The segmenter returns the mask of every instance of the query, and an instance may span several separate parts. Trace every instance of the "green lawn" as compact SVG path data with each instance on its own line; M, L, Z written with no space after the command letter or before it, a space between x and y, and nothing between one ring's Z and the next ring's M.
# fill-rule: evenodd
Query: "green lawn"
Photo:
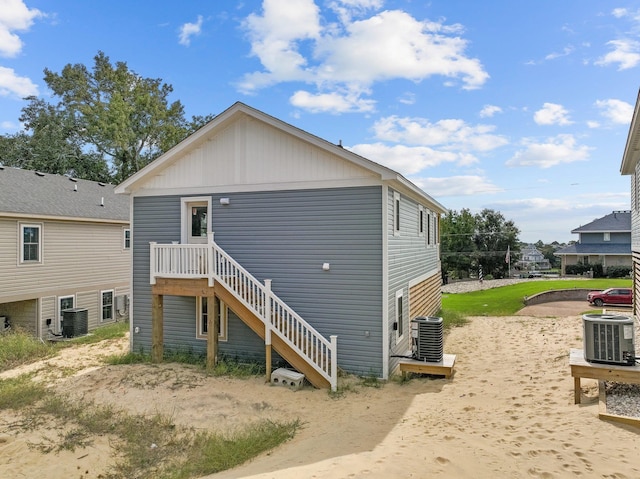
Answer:
M594 279L592 280L557 280L529 281L507 286L481 290L473 292L452 294L446 292L442 296L442 307L443 315L450 312L465 316L480 316L484 315L499 316L511 315L524 307L524 298L545 291L567 289L578 289L601 290L612 287L631 287L632 283L631 279ZM585 297L585 310L589 306Z

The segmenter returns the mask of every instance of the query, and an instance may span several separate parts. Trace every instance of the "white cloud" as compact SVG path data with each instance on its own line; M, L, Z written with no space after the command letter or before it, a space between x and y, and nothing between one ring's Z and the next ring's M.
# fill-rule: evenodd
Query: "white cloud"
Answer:
M561 164L571 163L578 161L586 161L589 157L590 147L578 145L573 135L565 134L554 137L548 138L545 143L538 143L530 139L523 140L524 149L515 153L513 157L506 162L506 165L511 167L524 166L534 166L542 168L547 168Z
M442 178L413 178L412 181L418 186L432 196L437 198L459 196L471 196L483 194L492 194L502 192L503 189L495 185L485 177L472 175L457 176Z
M397 145L391 146L381 143L373 143L371 144L360 144L347 148L351 151L364 157L395 170L405 176L414 175L427 168L433 167L445 163L455 163L468 164L478 161L469 155L460 154L453 152L440 151L424 146L411 147L403 145Z
M451 150L473 151L486 152L508 144L507 138L492 133L496 128L492 125L478 125L472 126L459 119L446 119L431 123L427 119L390 116L376 121L373 127L377 138L381 140L425 146L438 146Z
M244 93L251 93L261 88L281 82L300 81L315 85L320 95L337 89L362 94L371 94L370 88L376 82L394 79L402 79L417 82L433 76L442 76L466 89L480 88L489 77L479 60L465 55L467 41L461 37L462 29L461 25L447 25L443 22L420 21L403 11L389 10L358 20L351 20L355 13L362 15L369 10L382 8L382 0L347 0L331 2L330 7L341 12L338 16L339 23L331 23L322 18L319 8L312 0L300 0L294 3L287 0L264 0L262 13L248 16L244 24L251 42L251 53L260 60L263 69L245 75L236 87Z
M190 46L191 38L194 36L200 35L202 28L203 23L203 19L202 15L198 15L196 23L184 23L180 29L179 38L179 44L186 46Z
M548 103L544 103L543 108L534 113L534 122L540 125L559 125L564 126L573 123L569 119L567 110L561 104Z
M571 45L570 45L566 47L560 52L553 52L549 54L545 57L545 60L553 60L562 57L567 56L574 52L575 48Z
M616 99L609 99L605 100L599 100L594 103L601 111L601 115L613 122L619 124L629 124L631 121L634 107L629 103Z
M485 105L479 114L481 118L492 117L497 113L502 113L503 109L498 106L492 105Z
M7 57L13 57L17 55L21 52L23 45L22 40L13 32L27 31L32 25L36 18L44 16L44 14L37 9L29 9L22 0L2 0L0 10L0 55Z
M597 65L604 66L608 66L612 64L618 64L618 70L623 70L635 67L640 63L640 42L629 39L621 39L607 42L607 45L611 46L612 50L594 63Z
M621 18L626 16L628 14L628 10L625 8L616 8L612 11L612 15L617 18Z
M309 111L313 113L325 112L334 113L359 112L372 112L375 108L375 101L363 99L356 94L335 92L314 94L306 91L297 91L290 97L290 103L295 106Z
M29 78L18 76L13 69L0 66L0 96L14 96L20 98L38 94L38 88Z
M587 127L593 129L598 128L601 126L599 122L591 120L589 121L587 121Z

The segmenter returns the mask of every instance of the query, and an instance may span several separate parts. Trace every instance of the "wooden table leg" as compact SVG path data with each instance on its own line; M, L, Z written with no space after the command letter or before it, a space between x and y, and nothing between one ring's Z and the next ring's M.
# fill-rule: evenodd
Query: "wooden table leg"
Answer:
M581 378L579 377L574 377L574 404L580 404L581 402Z

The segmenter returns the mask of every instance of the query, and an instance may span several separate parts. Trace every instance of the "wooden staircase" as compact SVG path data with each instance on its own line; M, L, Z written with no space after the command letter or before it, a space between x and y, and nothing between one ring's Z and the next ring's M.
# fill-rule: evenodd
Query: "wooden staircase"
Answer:
M331 336L329 340L325 338L283 301L271 291L271 281L266 279L263 285L215 243L211 232L208 244L150 244L150 279L154 295L171 294L206 296L216 295L244 322L265 341L265 345L273 347L290 365L303 374L310 383L319 388L337 389L337 336Z

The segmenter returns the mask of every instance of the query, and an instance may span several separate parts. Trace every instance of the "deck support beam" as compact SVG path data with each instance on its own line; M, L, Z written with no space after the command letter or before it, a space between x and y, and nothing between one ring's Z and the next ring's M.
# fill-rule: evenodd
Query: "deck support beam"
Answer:
M207 296L207 369L212 370L217 365L218 355L218 342L220 326L220 307L219 300L215 295Z
M163 356L163 295L154 294L152 297L152 345L151 358L153 363L158 363L162 362Z

